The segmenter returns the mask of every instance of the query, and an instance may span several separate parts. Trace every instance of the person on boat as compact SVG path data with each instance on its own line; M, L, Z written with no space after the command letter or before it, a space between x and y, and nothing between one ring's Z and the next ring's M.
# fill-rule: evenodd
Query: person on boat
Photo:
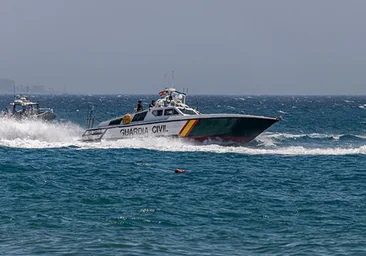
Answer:
M3 113L4 118L5 117L9 117L9 112L8 108L4 108Z
M23 108L20 114L21 117L26 117L27 113L26 114L26 109L23 105Z
M149 106L149 108L153 108L155 105L155 100L152 100Z
M136 107L136 112L138 112L143 111L142 100L140 100L142 99L138 100L137 109Z
M175 98L174 98L172 94L170 94L168 99L170 107L171 106L175 106L176 104Z

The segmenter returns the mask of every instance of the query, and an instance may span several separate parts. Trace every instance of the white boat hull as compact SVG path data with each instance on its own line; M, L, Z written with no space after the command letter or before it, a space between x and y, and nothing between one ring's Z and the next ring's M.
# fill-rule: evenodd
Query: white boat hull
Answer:
M85 132L82 138L83 141L97 141L102 139L105 140L117 140L127 138L135 137L139 137L146 136L144 137L155 136L178 136L181 129L186 124L187 120L181 121L170 122L160 123L155 123L143 125L124 125L112 127L90 129Z
M208 139L216 139L228 141L249 142L274 123L279 119L275 118L244 115L200 115L189 117L179 117L160 122L143 123L123 125L124 124L97 127L86 130L82 137L83 142L84 141L117 140L127 138L145 136L143 137L158 136L185 137L201 141Z

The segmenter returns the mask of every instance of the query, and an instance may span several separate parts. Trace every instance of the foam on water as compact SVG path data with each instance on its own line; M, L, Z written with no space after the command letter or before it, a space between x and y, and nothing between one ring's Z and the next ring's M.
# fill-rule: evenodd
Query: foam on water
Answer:
M21 122L13 120L0 119L0 146L16 148L58 148L74 146L79 150L94 149L113 149L118 148L141 149L145 149L161 151L182 152L201 152L224 153L231 153L255 155L264 154L295 155L335 155L366 154L366 145L354 147L332 147L324 148L304 146L299 143L299 145L285 146L281 146L281 142L287 139L300 138L313 138L317 139L329 138L338 139L345 135L313 134L266 133L259 136L256 141L258 145L254 146L249 146L233 145L210 141L202 143L198 143L180 138L145 137L141 138L131 138L115 141L106 141L90 143L80 141L83 130L80 126L72 123L64 123L54 122L50 123L32 120L25 122ZM361 135L354 136L364 139L366 137Z
M301 138L322 139L328 139L339 140L340 138L349 136L354 137L360 139L366 139L366 135L354 134L324 134L318 133L300 134L280 133L272 133L268 132L260 136L263 140L265 138L279 140L297 139Z
M341 155L362 154L366 154L366 145L353 148L342 148L338 147L334 148L308 148L300 146L265 148L256 148L244 146L231 146L219 144L199 144L182 139L168 138L132 138L116 141L105 141L98 143L91 143L82 145L79 149L100 149L121 148L144 149L163 151L186 152L201 152L224 153L232 153L254 155L306 155Z
M0 146L19 148L39 148L62 147L74 145L79 140L83 130L80 126L74 124L69 122L64 123L56 122L45 122L38 120L29 120L25 122L9 119L0 119Z

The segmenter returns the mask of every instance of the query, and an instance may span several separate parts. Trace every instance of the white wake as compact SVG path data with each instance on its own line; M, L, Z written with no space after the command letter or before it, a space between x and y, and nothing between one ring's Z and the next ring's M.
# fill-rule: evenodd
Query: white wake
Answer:
M83 131L82 128L72 123L49 122L45 122L37 120L28 120L24 122L11 119L2 119L0 121L0 146L19 148L54 148L71 146L78 142Z
M35 149L40 148L54 148L75 147L75 150L128 148L126 149L143 149L174 152L201 152L224 153L232 153L254 155L335 155L366 154L366 145L354 147L327 147L323 148L315 147L305 147L300 144L292 146L281 146L281 141L290 138L302 137L307 136L313 138L333 137L335 139L342 135L313 134L307 135L300 134L276 133L264 133L257 138L258 145L247 146L229 145L215 142L197 143L183 139L171 138L145 138L132 138L115 141L89 142L85 142L79 141L84 130L79 126L72 123L33 121L21 122L13 120L0 119L0 147L23 148ZM363 134L357 137L364 138Z
M97 149L123 148L138 149L146 149L162 151L179 152L201 152L224 153L232 153L254 155L294 155L292 156L301 155L343 155L366 154L366 145L353 148L308 148L301 146L280 147L276 146L272 146L268 148L261 148L246 146L232 146L210 143L210 144L190 142L184 139L168 138L132 138L116 141L105 141L98 143L92 143L85 145L85 144L79 149L88 149L92 148Z

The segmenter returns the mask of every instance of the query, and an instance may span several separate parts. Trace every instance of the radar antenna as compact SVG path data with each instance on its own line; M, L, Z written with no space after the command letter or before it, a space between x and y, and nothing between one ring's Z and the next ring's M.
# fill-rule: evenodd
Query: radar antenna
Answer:
M167 79L167 74L165 71L164 76L164 80L165 88L169 87L168 86Z

